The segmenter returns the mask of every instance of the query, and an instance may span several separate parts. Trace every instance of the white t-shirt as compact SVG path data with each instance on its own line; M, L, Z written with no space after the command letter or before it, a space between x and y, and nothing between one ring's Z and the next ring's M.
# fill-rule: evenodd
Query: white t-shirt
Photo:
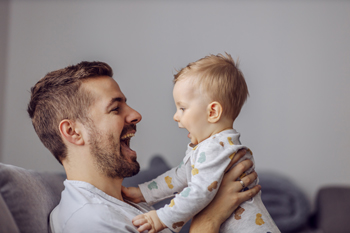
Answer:
M65 188L61 195L61 200L58 206L56 206L50 215L50 225L52 233L61 233L98 232L131 232L138 233L137 228L133 225L131 220L136 216L151 211L152 207L145 203L140 203L136 204L131 202L123 202L107 194L90 184L82 181L65 180L64 183ZM169 229L166 229L160 232L166 233L170 233Z

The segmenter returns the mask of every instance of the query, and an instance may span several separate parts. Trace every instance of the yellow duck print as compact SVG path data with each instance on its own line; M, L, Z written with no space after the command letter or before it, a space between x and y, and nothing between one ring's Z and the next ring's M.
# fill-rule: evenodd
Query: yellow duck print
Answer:
M175 204L174 199L172 199L169 205L169 207L173 207Z
M170 183L172 182L172 178L168 176L166 176L165 179L165 181L170 189L173 189L175 187Z
M228 141L228 142L230 145L234 145L233 141L232 143L232 138L231 137L227 137Z
M232 153L229 157L231 161L233 158L236 154L236 152Z
M265 223L261 217L262 217L262 214L258 213L256 216L256 221L255 221L257 225L263 225Z
M192 170L192 174L193 176L199 173L199 170L196 168L194 168L194 165L191 165L193 169Z

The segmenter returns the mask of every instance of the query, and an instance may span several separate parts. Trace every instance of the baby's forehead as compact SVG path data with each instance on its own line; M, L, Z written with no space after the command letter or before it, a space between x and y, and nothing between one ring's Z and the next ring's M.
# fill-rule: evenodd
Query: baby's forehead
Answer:
M214 95L209 93L211 93L210 88L206 88L195 78L191 77L187 77L187 78L180 79L175 83L174 90L177 94L176 97L180 99L196 99L201 98L199 99L204 99L207 101L213 100Z
M204 85L205 84L205 80L199 75L197 74L188 73L181 75L177 80L175 84L179 82L184 83L184 85L188 85L192 86L196 88L198 88Z
M208 95L212 97L217 95L213 92L213 89L209 87L216 81L212 79L211 80L207 78L203 78L200 74L189 74L180 79L181 80L183 80L186 84L191 85L194 89L199 90L202 95Z

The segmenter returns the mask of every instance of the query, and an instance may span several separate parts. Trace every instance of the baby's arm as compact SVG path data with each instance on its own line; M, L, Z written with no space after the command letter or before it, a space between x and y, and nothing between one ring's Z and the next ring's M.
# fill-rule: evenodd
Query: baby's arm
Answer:
M155 210L153 210L145 214L139 215L134 218L133 218L132 222L137 228L138 226L138 231L141 232L147 230L148 230L149 233L155 233L160 231L166 228L166 225L163 224L158 217L158 216Z
M126 187L122 186L122 194L124 198L131 201L135 203L143 202L147 202L148 204L152 205L164 199L174 196L174 192L180 192L187 184L185 170L185 166L182 162L179 166L172 169L164 173L156 178L152 180L139 185L139 187ZM171 181L166 177L174 177Z
M139 185L141 191L144 198L148 204L152 205L160 201L170 197L174 197L174 193L179 192L184 189L187 185L187 180L186 175L185 166L182 162L179 166L172 169L166 172L154 179L148 182Z

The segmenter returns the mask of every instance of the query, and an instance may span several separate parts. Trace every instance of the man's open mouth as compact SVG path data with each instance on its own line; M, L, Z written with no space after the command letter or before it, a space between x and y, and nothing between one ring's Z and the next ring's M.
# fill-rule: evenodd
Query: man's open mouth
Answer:
M130 141L131 137L132 137L136 135L133 133L128 133L124 135L121 137L121 143L126 145L126 146L130 148Z
M136 125L132 124L130 125L128 125L123 128L120 139L120 147L122 154L126 155L126 153L130 155L132 155L136 157L136 152L131 149L130 146L130 139L134 136L135 136L136 129Z

